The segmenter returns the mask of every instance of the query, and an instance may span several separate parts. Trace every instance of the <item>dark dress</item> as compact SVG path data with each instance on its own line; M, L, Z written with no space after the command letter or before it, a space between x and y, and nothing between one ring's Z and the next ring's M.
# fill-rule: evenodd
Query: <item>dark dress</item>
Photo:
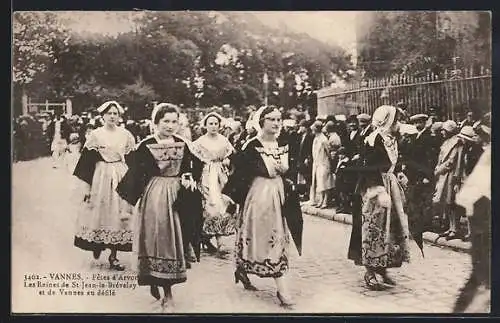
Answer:
M360 177L357 187L357 192L361 197L361 203L353 212L353 224L349 248L348 257L358 265L386 268L402 266L402 262L409 261L409 248L408 244L409 236L408 220L404 211L404 194L394 174L396 164L390 160L381 136L377 135L372 146L366 144L362 152L362 163L358 170ZM390 206L389 208L380 203L380 197L385 194L389 196Z
M201 163L190 152L187 142L180 138L174 136L174 142L166 143L159 143L155 137L151 136L142 141L134 154L128 171L119 185L117 191L128 202L134 206L140 198L138 209L138 219L134 249L138 256L138 285L171 285L184 282L187 278L186 273L185 253L188 243L193 241L192 237L195 227L201 227L201 196L198 191L191 191L184 188L181 184L181 174L191 173L195 181L199 181L201 170Z
M298 249L301 254L302 218L297 193L291 180L287 178L286 174L276 174L271 160L280 161L288 170L291 158L286 143L278 142L278 147L264 147L258 138L254 138L242 147L242 151L235 158L235 171L222 192L230 197L242 207L237 222L236 251L236 264L246 272L263 277L280 277L288 270L288 256L287 258L290 232Z

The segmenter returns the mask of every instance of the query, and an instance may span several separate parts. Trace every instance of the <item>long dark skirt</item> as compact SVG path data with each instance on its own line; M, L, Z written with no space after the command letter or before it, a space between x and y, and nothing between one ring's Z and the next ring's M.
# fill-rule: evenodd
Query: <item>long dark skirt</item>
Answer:
M348 252L348 259L353 260L356 265L362 265L361 256L361 246L362 238L361 234L362 218L362 213L361 196L358 194L354 194L352 201L352 229L350 238L350 242Z

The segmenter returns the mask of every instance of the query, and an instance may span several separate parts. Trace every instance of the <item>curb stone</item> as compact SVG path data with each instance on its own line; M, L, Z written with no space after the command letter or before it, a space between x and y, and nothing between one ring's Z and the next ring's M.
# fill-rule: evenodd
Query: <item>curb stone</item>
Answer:
M444 238L437 239L439 235L435 233L431 232L423 232L423 238L426 243L432 245L450 249L460 252L469 252L471 248L471 243L462 241L457 239L455 240L446 241ZM352 225L352 215L344 213L336 213L335 209L321 209L305 205L304 204L301 208L303 213L314 216L346 224Z

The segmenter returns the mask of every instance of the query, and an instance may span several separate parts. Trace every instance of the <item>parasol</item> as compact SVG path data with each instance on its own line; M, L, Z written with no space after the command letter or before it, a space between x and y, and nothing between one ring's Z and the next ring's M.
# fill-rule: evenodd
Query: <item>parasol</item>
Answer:
M285 202L283 206L283 213L286 220L293 240L298 251L299 255L302 255L302 244L303 222L303 218L299 200L298 192L296 191L295 186L291 183L287 182L285 186L287 189Z

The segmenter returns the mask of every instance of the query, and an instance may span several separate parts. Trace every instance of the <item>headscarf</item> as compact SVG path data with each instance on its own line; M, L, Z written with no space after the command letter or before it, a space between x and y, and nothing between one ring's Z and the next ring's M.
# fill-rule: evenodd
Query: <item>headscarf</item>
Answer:
M124 110L122 106L116 101L107 101L97 108L97 110L100 114L107 109L110 105L114 105L117 109L120 114L124 114L125 111Z
M374 146L377 135L380 135L383 139L384 146L392 163L396 163L399 155L396 138L390 133L391 126L393 125L396 118L397 108L393 106L387 105L382 105L375 110L372 117L372 125L374 128L374 130L364 141L373 147Z
M213 117L217 118L219 120L219 124L220 128L224 127L225 122L226 124L226 119L215 111L211 111L213 112L210 112L206 115L204 117L200 122L200 125L206 128L206 124L208 120L208 118Z
M265 117L270 115L273 114L279 114L280 117L282 115L278 108L274 108L272 111L266 112L264 111L269 108L271 107L269 106L262 106L257 110L253 116L251 124L257 131L257 135L262 135L262 129L260 125L260 121L264 119ZM276 135L277 136L279 135L279 131Z

